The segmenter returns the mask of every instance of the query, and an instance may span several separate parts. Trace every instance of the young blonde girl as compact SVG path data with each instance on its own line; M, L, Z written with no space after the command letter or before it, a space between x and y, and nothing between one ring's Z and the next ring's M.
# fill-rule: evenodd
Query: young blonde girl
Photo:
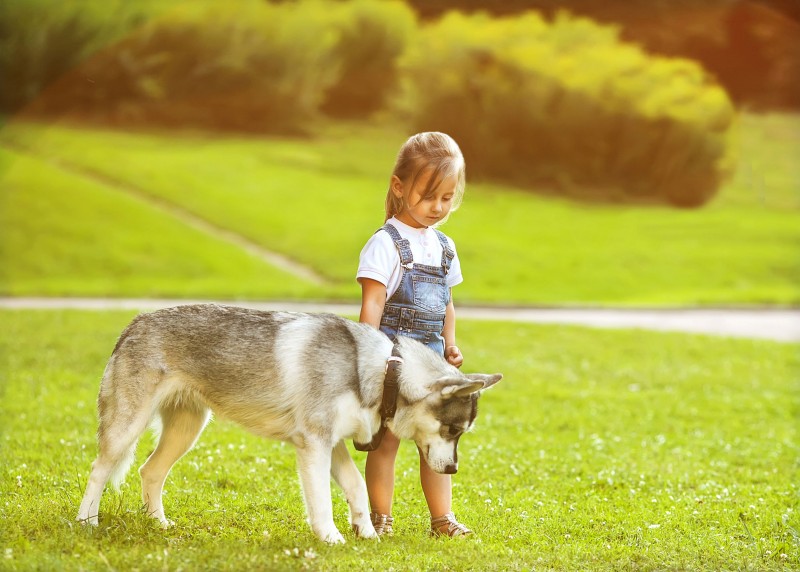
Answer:
M400 149L390 180L386 201L385 225L374 234L361 252L357 277L362 289L361 321L381 330L391 338L407 336L417 339L441 354L454 366L461 367L464 358L456 344L455 316L451 288L462 282L460 265L453 241L434 228L447 220L450 213L458 208L463 196L465 181L465 167L462 153L453 139L444 133L426 132L411 136ZM379 534L391 534L393 522L391 514L394 485L394 466L400 440L387 431L379 447L368 454L365 471L373 524ZM451 475L433 473L420 454L420 480L431 516L431 535L459 536L470 534L470 530L454 518L451 505Z

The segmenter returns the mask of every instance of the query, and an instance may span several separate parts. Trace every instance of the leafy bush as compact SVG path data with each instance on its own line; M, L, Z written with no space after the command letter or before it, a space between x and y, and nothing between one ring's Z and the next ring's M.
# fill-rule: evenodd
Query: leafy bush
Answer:
M91 53L139 24L147 15L157 12L155 5L141 2L133 3L116 0L104 2L77 0L68 3L45 0L3 0L0 4L0 100L0 111L14 111L34 99L44 87L73 68Z
M310 3L278 5L251 0L233 6L206 2L177 4L161 17L152 19L119 42L108 47L59 81L38 104L37 112L64 112L119 121L139 120L167 125L198 125L208 127L273 131L292 130L316 111L326 90L335 80L335 67L329 59L337 36L328 16Z
M450 132L464 149L470 174L526 183L587 199L665 201L682 206L697 206L707 201L716 191L726 171L727 136L735 113L726 93L711 82L700 67L692 62L649 57L636 47L618 42L616 30L562 13L550 24L533 12L514 18L491 18L483 13L469 16L453 13L423 30L404 60L406 83L404 105L418 129L434 129Z
M384 107L388 95L398 86L398 60L407 47L408 39L417 26L412 12L403 2L366 0L356 0L338 5L339 19L337 25L339 37L334 49L334 56L339 66L337 82L326 93L323 109L330 115L344 117L363 117Z
M103 49L59 79L30 111L41 114L66 113L117 122L141 121L163 125L195 125L214 128L274 132L298 131L318 116L323 104L330 113L364 116L382 105L386 93L396 82L396 61L405 47L405 39L414 24L413 13L402 3L365 0L337 3L314 0L274 4L260 0L244 0L232 5L205 0L193 2L175 2L164 4L170 8L153 17L119 41Z

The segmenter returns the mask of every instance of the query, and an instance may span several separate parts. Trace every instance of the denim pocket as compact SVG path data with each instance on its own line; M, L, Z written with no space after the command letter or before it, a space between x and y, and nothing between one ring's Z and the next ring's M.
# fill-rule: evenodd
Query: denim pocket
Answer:
M412 276L414 301L415 306L426 311L434 313L444 313L447 305L449 292L445 282L444 278L433 277L429 276Z

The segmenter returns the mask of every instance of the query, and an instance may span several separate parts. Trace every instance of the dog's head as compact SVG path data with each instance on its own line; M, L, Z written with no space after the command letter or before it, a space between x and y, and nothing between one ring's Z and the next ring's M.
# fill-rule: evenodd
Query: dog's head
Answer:
M473 428L477 414L477 405L481 392L502 380L502 374L464 374L446 362L442 357L420 344L402 343L401 348L403 363L401 370L401 397L404 406L399 407L394 420L388 426L398 437L411 439L415 441L429 467L437 473L454 474L458 469L457 445L461 436Z

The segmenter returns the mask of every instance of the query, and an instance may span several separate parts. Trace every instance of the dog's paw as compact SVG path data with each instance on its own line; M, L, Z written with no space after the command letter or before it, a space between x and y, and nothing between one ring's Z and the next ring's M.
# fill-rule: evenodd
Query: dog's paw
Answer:
M161 528L163 529L167 529L172 527L175 526L175 522L171 520L165 518L163 519L159 519L159 523Z
M337 530L336 533L327 535L324 539L325 542L332 545L337 544L344 544L345 540L343 536Z
M84 517L80 516L76 517L77 522L84 526L97 527L99 523L98 515L93 516Z
M371 522L368 520L364 523L359 524L353 523L352 528L357 537L361 538L370 539L379 539L379 536Z
M333 530L323 533L318 534L319 538L328 544L332 545L337 544L344 544L345 540L339 531L334 526Z

